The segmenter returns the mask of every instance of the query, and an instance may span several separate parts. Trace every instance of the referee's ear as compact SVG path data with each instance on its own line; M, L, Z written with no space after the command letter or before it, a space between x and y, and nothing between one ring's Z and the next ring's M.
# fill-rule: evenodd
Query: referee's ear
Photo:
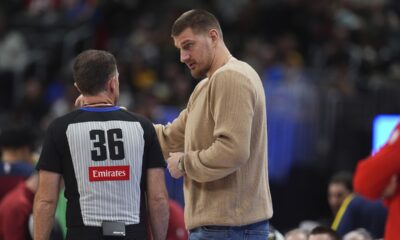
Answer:
M83 96L80 89L79 88L76 83L75 81L74 85L76 89L77 89L80 94L75 101L74 105L77 107L82 107L84 105Z
M114 94L118 91L118 87L119 87L117 80L118 82L118 79L114 77L113 77L109 79L107 83L107 87L110 92Z

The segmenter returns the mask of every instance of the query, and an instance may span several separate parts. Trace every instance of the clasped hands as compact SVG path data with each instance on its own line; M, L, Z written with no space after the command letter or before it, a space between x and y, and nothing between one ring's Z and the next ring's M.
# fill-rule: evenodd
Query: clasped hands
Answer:
M167 167L172 177L177 179L183 176L184 174L185 173L178 169L179 159L185 154L181 152L175 152L169 154L169 158L167 160Z

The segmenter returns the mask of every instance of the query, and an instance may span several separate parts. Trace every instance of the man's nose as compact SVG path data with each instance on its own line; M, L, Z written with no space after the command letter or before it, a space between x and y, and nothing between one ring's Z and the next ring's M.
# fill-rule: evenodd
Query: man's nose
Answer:
M184 63L189 59L189 54L187 52L183 51L181 51L180 56L180 60L183 64Z

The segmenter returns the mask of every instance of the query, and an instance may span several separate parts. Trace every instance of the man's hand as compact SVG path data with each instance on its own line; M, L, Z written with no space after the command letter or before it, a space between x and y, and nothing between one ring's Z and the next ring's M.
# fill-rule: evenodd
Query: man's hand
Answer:
M182 158L182 162L184 153L180 152L176 152L174 153L170 153L170 157L167 159L168 169L172 177L176 178L177 179L183 176L184 174L184 172L178 169L179 160Z
M382 195L382 197L387 198L391 198L396 192L397 187L398 183L398 177L399 176L395 175L391 177L391 181L390 182L383 192Z

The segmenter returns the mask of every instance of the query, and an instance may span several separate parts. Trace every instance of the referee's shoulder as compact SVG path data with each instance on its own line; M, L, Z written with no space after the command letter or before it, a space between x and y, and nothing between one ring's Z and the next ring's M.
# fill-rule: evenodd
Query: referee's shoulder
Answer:
M152 125L152 122L146 117L142 115L128 110L124 108L121 108L121 111L128 115L135 120L141 123L148 125Z
M75 109L61 116L57 117L51 121L48 127L48 128L59 127L62 125L67 125L72 122L74 122L74 120L78 115L82 113L83 112L79 109Z

